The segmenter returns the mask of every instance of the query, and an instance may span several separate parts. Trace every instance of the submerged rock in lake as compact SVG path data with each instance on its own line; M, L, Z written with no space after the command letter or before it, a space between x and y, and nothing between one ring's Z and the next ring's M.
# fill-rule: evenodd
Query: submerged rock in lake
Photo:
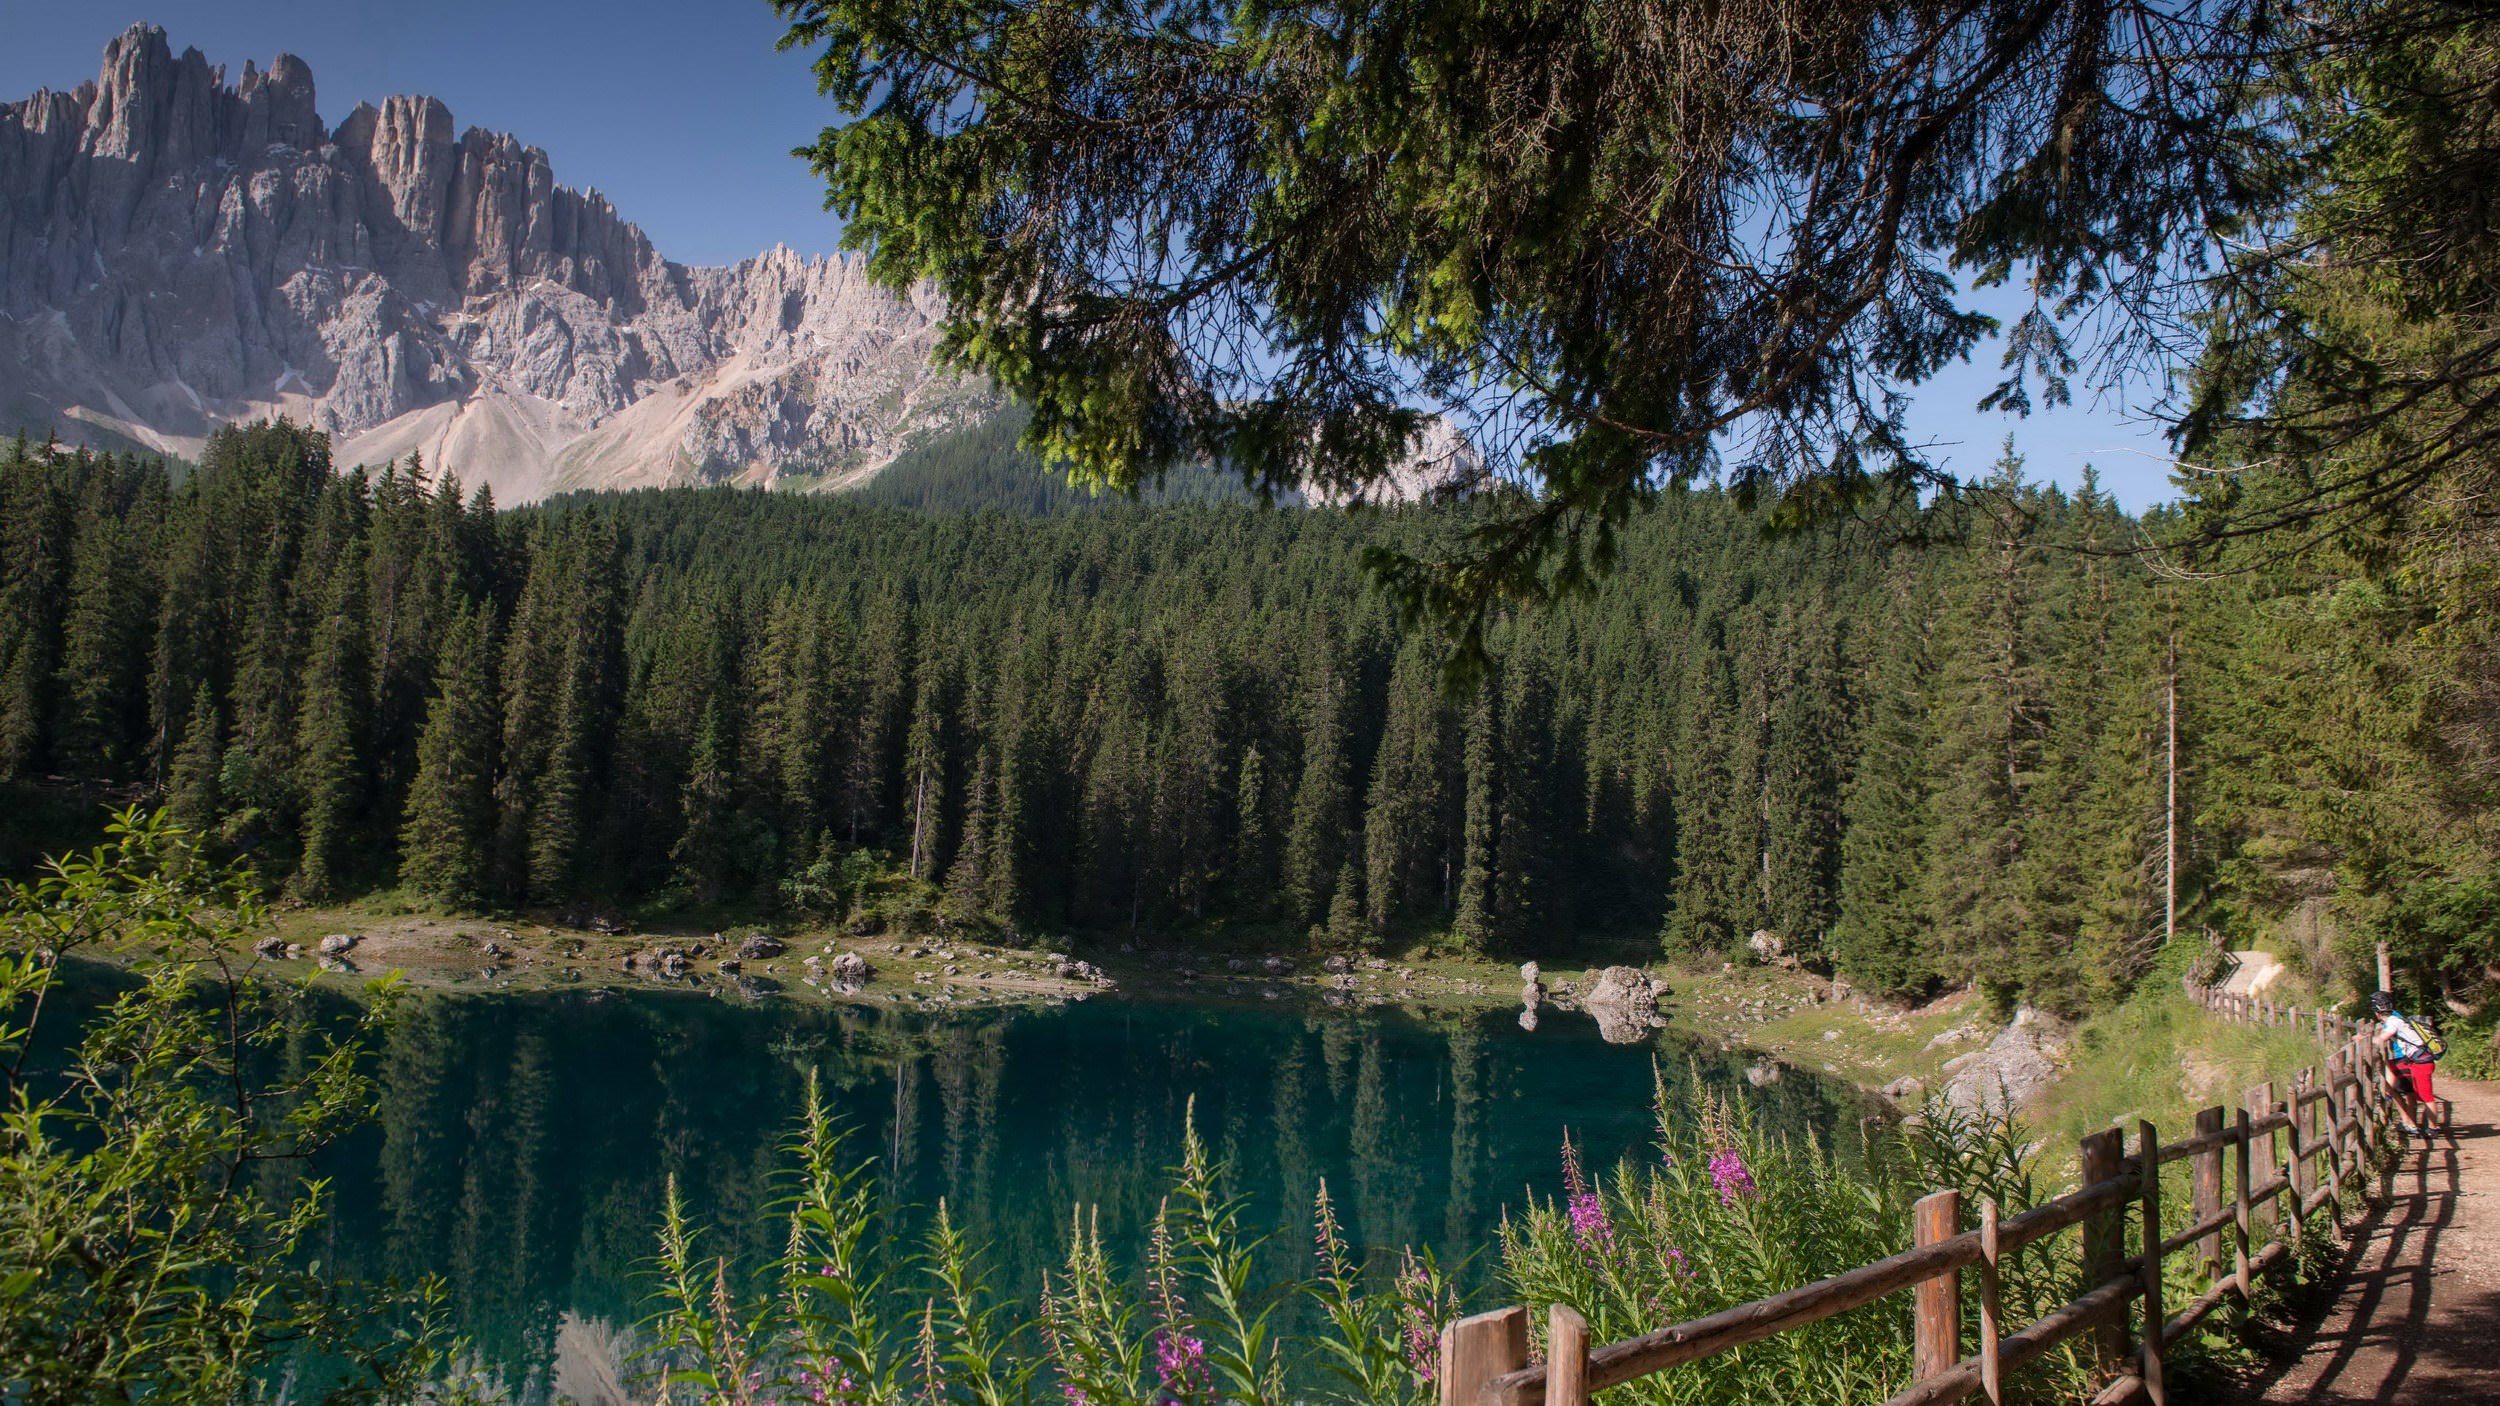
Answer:
M1582 1006L1598 1023L1602 1039L1609 1043L1621 1044L1642 1041L1653 1026L1663 1023L1657 1015L1656 1002L1665 989L1639 968L1612 965L1593 974L1589 990L1582 1000Z

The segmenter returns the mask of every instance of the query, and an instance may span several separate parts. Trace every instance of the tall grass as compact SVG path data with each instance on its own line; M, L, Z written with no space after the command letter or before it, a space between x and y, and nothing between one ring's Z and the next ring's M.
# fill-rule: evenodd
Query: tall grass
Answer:
M1438 1327L1463 1310L1451 1278L1425 1253L1365 1264L1348 1247L1324 1184L1312 1209L1313 1278L1262 1285L1252 1271L1263 1238L1191 1123L1145 1245L1115 1255L1089 1210L1072 1211L1063 1258L1034 1302L1006 1301L987 1287L985 1262L942 1204L916 1236L898 1234L864 1164L845 1161L841 1137L812 1084L790 1148L786 1250L743 1290L733 1265L705 1255L671 1188L655 1271L659 1287L649 1370L665 1402L752 1406L768 1403L971 1403L975 1406L1280 1406L1292 1402L1421 1406L1435 1399ZM1911 1204L1932 1187L1961 1188L1968 1223L1988 1196L2010 1217L2043 1201L2030 1134L2014 1120L1934 1108L1910 1126L1877 1134L1858 1165L1817 1140L1769 1135L1739 1098L1702 1092L1672 1106L1660 1080L1654 1147L1609 1169L1588 1168L1568 1141L1560 1151L1558 1194L1532 1198L1500 1224L1494 1302L1572 1305L1588 1318L1596 1342L1614 1341L1781 1292L1881 1259L1909 1245ZM1655 1403L1783 1402L1806 1406L1883 1400L1911 1380L1909 1296L1896 1295L1849 1313L1610 1391L1608 1401ZM2010 1255L2001 1276L2009 1327L2030 1322L2082 1292L2077 1237L2070 1231ZM2077 1399L2090 1380L2078 1343L2010 1383L2018 1400Z

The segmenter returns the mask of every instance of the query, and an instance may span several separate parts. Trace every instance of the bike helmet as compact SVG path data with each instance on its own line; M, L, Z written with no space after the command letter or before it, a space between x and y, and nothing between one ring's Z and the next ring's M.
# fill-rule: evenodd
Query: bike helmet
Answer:
M2394 1012L2395 1004L2391 993L2384 991L2372 992L2370 1002L2373 1013L2383 1017Z

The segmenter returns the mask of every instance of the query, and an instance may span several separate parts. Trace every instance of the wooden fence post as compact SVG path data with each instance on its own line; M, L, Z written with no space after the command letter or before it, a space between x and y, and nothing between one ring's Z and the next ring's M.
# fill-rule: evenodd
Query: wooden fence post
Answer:
M1957 1269L1917 1283L1914 1290L1914 1381L1922 1381L1949 1370L1960 1361L1960 1277ZM1959 1191L1938 1190L1920 1199L1914 1206L1914 1245L1924 1248L1958 1235Z
M2003 1398L2000 1354L2002 1337L2000 1269L1999 1208L1993 1197L1983 1200L1981 1223L1980 1347L1982 1388L1992 1406L2002 1406Z
M2118 1277L2123 1256L2123 1206L2115 1206L2084 1221L2082 1232L2084 1281L2088 1292ZM2083 1137L2079 1147L2079 1178L2083 1187L2091 1187L2119 1176L2123 1169L2123 1134L2114 1127ZM2104 1375L2118 1371L2128 1351L2128 1331L2123 1315L2113 1314L2093 1331L2094 1354Z
M2367 1154L2381 1142L2381 1126L2384 1109L2382 1101L2385 1090L2384 1072L2377 1063L2375 1046L2364 1037L2356 1036L2351 1045L2350 1063L2356 1080L2354 1107L2356 1111L2355 1146L2355 1164L2357 1168L2366 1165Z
M2323 1138L2326 1154L2325 1182L2330 1200L2339 1196L2346 1172L2341 1124L2345 1100L2339 1089L2344 1073L2342 1051L2332 1051L2328 1056L2325 1066L2323 1113Z
M2198 1153L2194 1161L2192 1194L2194 1217L2201 1223L2221 1210L2223 1189L2223 1147L2216 1145ZM2200 1269L2211 1282L2222 1278L2222 1235L2217 1229L2201 1238L2197 1248ZM2199 1137L2220 1133L2225 1123L2225 1108L2214 1105L2195 1114L2195 1129Z
M1456 1320L1443 1329L1441 1337L1441 1406L1476 1406L1483 1386L1492 1379L1527 1366L1527 1309L1519 1305Z
M1588 1383L1590 1335L1589 1325L1582 1315L1567 1305L1556 1302L1549 1310L1547 1369L1545 1406L1589 1406L1590 1394Z
M2152 1122L2139 1120L2139 1156L2142 1170L2141 1213L2143 1250L2141 1268L2143 1315L2141 1363L2145 1391L2153 1406L2167 1406L2162 1356L2164 1331L2167 1319L2163 1301L2162 1232L2158 1135Z
M2244 1098L2244 1108L2252 1120L2261 1120L2272 1116L2277 1106L2272 1082L2268 1082L2249 1089ZM2251 1159L2262 1164L2264 1179L2270 1179L2283 1170L2283 1160L2280 1154L2280 1134L2276 1132L2265 1133L2264 1156ZM2278 1219L2273 1198L2269 1198L2257 1211L2257 1223L2264 1226L2269 1236Z
M2250 1244L2253 1219L2251 1125L2249 1110L2244 1107L2235 1112L2234 1137L2236 1195L2233 1227L2234 1277L2244 1304L2252 1300L2253 1291L2250 1262Z
M2305 1212L2314 1177L2313 1149L2309 1133L2314 1105L2307 1098L2314 1071L2305 1068L2295 1075L2291 1103L2290 1148L2291 1188L2294 1197L2293 1210L2296 1221Z

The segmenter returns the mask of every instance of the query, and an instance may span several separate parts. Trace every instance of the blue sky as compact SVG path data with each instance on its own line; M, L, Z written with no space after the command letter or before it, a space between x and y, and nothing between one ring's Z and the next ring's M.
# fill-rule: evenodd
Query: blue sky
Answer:
M38 87L67 88L94 77L105 42L135 21L162 25L176 51L193 46L237 76L246 57L264 65L279 51L295 52L313 67L323 118L335 125L355 104L402 92L442 98L459 123L510 132L547 151L560 182L601 190L671 258L700 265L733 262L779 242L813 255L835 250L840 225L821 209L822 189L789 149L809 140L829 118L802 55L774 50L780 28L766 0L146 0L0 0L0 100L16 100ZM2172 497L2159 427L2129 412L2128 397L2097 401L2078 384L2077 406L2017 418L1973 409L2000 377L1994 348L1984 348L1972 364L1951 369L1917 391L1911 429L1949 468L1983 474L2010 430L2034 477L2073 484L2091 462L2123 504L2136 509ZM2007 320L2020 303L1999 293L1981 304Z

